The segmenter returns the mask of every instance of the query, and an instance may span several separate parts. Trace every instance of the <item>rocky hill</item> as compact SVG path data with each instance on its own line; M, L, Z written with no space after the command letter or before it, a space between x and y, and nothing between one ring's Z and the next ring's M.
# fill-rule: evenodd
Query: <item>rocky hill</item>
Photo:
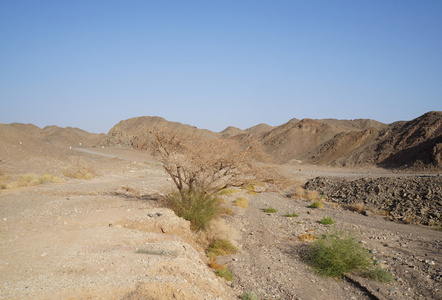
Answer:
M393 123L384 127L372 127L368 129L345 132L338 134L328 141L304 154L300 159L312 163L323 165L348 166L364 166L375 165L387 168L442 169L442 112L429 112L413 120L406 122L399 122Z
M110 130L106 137L101 143L104 146L129 147L142 150L148 148L148 141L146 135L147 131L157 128L168 131L172 131L177 134L182 133L193 133L198 136L209 139L222 137L219 133L215 133L208 130L200 129L190 125L168 121L163 118L155 116L154 117L146 116L141 117L137 117L121 121Z
M252 136L259 141L276 162L283 163L299 162L320 165L352 167L359 166L378 166L387 168L442 169L442 112L430 112L410 121L404 121L387 124L368 119L346 120L324 119L320 120L304 119L292 119L286 123L276 127L265 124L260 124L245 130L233 127L228 127L220 133L199 129L193 126L168 121L159 117L138 117L122 121L111 129L102 144L108 146L132 147L136 149L146 149L148 142L144 136L147 129L162 128L176 133L185 132L191 132L203 138L232 138L240 141L245 140L247 136Z
M236 127L230 126L228 127L219 133L223 136L221 137L230 137L242 134L245 134L246 132Z
M261 123L245 130L248 134L253 134L255 135L264 134L274 129L274 127L264 123Z

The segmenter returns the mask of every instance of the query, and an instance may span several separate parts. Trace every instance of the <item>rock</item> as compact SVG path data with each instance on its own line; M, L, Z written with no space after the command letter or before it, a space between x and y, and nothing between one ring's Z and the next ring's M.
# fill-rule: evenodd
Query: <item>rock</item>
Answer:
M372 212L368 210L365 210L361 213L366 216L371 216L373 213Z
M325 194L330 201L340 204L348 205L360 203L362 199L367 209L362 213L365 215L371 215L369 210L383 211L391 220L419 222L424 225L442 223L441 213L442 209L442 188L442 177L438 176L427 176L423 177L400 177L396 178L392 177L368 178L357 179L352 181L336 178L326 178L318 177L308 181L305 185L306 190L315 190L321 194Z

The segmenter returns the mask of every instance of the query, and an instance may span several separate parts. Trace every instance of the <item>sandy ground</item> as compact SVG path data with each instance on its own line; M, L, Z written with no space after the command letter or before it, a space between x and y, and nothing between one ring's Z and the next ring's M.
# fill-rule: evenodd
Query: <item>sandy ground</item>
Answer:
M281 195L267 193L252 195L245 193L226 196L226 201L231 205L236 197L243 196L250 200L247 210L232 206L235 215L225 217L225 221L235 229L240 237L237 242L241 251L234 255L219 258L220 262L226 262L236 279L231 284L216 276L208 266L203 251L196 243L186 221L177 217L169 210L161 207L157 196L168 192L173 187L161 167L154 159L143 153L124 149L92 148L74 152L97 171L98 176L91 180L69 179L62 183L0 191L0 299L235 299L245 291L251 291L259 295L261 299L441 299L441 248L442 232L429 228L388 222L379 216L367 217L329 205L321 210L311 210L307 201L286 198ZM373 254L380 263L395 275L396 281L390 284L382 284L359 278L340 281L316 276L301 258L307 242L301 242L297 236L310 231L318 235L339 229L352 232ZM372 170L358 170L322 169L311 166L290 166L293 174L303 180L325 174L351 176L377 173ZM335 226L324 226L317 222L324 216L331 216L336 222ZM262 209L270 205L279 211L274 214L265 214ZM296 218L286 218L284 214L294 212L300 215Z

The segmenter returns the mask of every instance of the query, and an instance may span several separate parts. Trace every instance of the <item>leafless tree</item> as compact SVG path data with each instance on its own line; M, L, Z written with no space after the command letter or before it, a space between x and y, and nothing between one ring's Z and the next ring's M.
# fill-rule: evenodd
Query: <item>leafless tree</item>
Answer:
M165 170L172 179L183 199L189 193L197 193L214 194L226 188L233 187L244 187L254 184L274 185L282 182L284 178L275 168L266 164L267 156L258 143L251 138L241 142L231 139L209 139L194 133L185 132L175 133L169 130L161 130L161 128L157 128L148 131L154 151L162 163Z

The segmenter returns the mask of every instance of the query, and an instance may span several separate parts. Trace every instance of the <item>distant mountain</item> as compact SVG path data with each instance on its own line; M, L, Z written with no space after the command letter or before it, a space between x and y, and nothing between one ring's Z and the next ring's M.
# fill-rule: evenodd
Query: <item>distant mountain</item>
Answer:
M275 128L263 135L260 141L264 146L267 152L273 156L277 162L286 163L294 159L298 159L301 155L318 146L333 138L337 134L343 130L332 125L321 123L311 119L304 119L300 121L296 119L293 119L288 122Z
M365 119L347 120L323 119L318 120L306 119L291 119L287 123L274 127L264 124L260 124L245 130L233 127L228 127L220 133L216 133L176 122L171 122L159 117L139 117L121 121L111 129L101 144L105 145L125 147L129 146L138 149L144 149L148 148L148 142L144 137L147 129L162 128L176 133L185 132L195 133L202 138L214 139L219 138L231 138L240 141L245 141L249 135L261 143L267 153L280 163L302 162L320 165L343 166L351 167L356 166L380 166L390 168L442 168L442 112L430 112L411 121L403 121L387 124L372 120Z
M261 123L245 130L248 134L253 134L255 135L264 134L274 129L274 127L266 124L265 123Z
M14 123L7 125L18 130L22 132L26 133L47 143L59 147L78 147L81 142L83 147L90 147L98 145L103 138L105 138L106 134L100 134L90 133L79 128L67 127L64 128L56 126L47 126L42 129L32 124Z
M369 165L375 165L390 168L442 168L442 112L429 112L413 120L407 122L403 121L393 123L388 125L373 127L366 129L340 133L328 141L297 158L307 162L322 165L348 166Z
M230 126L228 127L222 131L220 133L222 137L230 137L235 136L240 134L244 134L247 132L245 131L240 129L232 126Z

